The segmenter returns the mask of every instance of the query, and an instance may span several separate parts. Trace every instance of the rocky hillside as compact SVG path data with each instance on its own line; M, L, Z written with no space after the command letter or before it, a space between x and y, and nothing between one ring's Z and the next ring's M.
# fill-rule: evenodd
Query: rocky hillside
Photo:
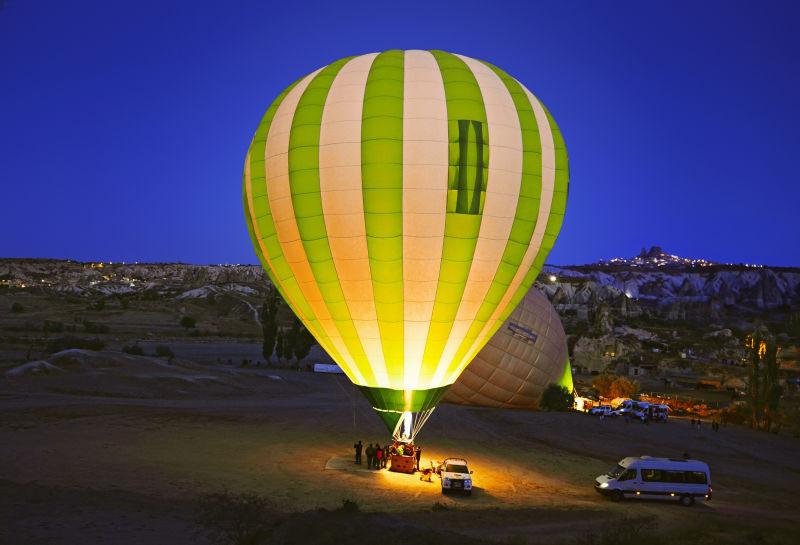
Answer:
M742 336L759 324L766 324L773 332L785 335L785 345L796 345L800 331L800 269L737 264L723 264L674 256L655 246L632 258L572 266L546 266L536 283L560 313L569 338L574 365L593 371L623 363L655 361L658 365L672 365L676 360L735 363L741 360ZM221 315L222 311L245 320L258 320L257 308L264 299L268 279L258 265L195 265L172 263L84 263L72 261L32 259L0 259L0 290L13 297L38 294L55 306L61 300L112 301L111 306L124 301L160 302L165 311L190 313L189 305L201 305L193 311L201 316ZM211 332L239 327L232 323L224 328L208 317L201 329ZM219 306L227 300L232 308Z
M259 265L194 265L175 263L84 263L68 260L28 259L1 259L0 264L0 287L80 295L148 294L169 297L203 297L218 290L230 290L256 296L263 291L266 284L266 276Z

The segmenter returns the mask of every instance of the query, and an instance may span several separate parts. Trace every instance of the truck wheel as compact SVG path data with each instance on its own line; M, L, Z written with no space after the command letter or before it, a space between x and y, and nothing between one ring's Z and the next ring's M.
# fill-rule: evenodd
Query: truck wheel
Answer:
M687 507L691 506L695 503L694 498L695 497L685 494L680 497L679 501L681 505Z
M613 490L610 495L611 500L615 502L618 502L624 499L624 498L623 494L621 490Z

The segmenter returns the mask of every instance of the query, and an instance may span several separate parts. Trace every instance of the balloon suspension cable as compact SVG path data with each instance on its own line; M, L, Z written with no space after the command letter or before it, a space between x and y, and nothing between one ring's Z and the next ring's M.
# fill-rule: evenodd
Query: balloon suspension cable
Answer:
M420 412L417 417L412 434L412 439L415 438L418 433L427 421L428 419L434 411L436 407L432 407L429 409L427 409Z
M413 442L416 436L427 421L435 409L435 407L414 413L410 411L403 412L393 431L393 439L404 442Z

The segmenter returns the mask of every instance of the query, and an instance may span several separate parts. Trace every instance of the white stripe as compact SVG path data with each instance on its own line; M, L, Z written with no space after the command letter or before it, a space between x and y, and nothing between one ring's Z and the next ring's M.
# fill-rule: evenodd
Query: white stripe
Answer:
M446 99L443 80L437 63L433 55L428 51L411 50L404 53L403 153L403 228L404 368L403 389L408 390L431 388L433 376L421 376L422 363L436 296L444 238L447 200L448 158L448 123Z
M267 176L267 191L278 240L288 264L297 280L299 286L325 334L342 358L338 363L348 371L348 376L355 378L354 383L365 385L366 381L348 350L331 316L314 277L301 240L294 212L291 196L288 159L289 141L293 117L299 101L310 82L323 69L319 69L305 78L286 95L276 112L269 130L265 150L265 168Z
M552 204L555 179L555 152L553 136L545 111L536 97L520 83L529 100L535 114L541 142L542 166L542 185L537 222L531 240L521 264L501 301L481 331L467 355L465 362L448 377L448 382L452 383L485 343L503 311L520 286L533 263L541 247Z
M437 369L434 379L437 383L445 376L449 376L454 368L461 367L460 363L452 360L465 338L484 300L498 269L511 232L521 185L523 160L521 128L517 111L510 93L498 75L483 63L467 57L456 55L465 63L475 77L483 99L487 119L489 154L488 177L485 203L477 242L466 285L450 335Z
M361 172L361 133L364 95L366 83L372 63L378 54L373 53L354 58L345 64L338 73L329 90L322 113L319 146L319 173L322 208L330 248L338 278L350 315L367 359L375 375L377 387L389 387L389 379L383 353L374 298L365 226Z

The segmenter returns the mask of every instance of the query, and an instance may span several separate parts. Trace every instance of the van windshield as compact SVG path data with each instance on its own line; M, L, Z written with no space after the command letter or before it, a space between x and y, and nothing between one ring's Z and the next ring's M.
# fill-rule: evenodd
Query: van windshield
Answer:
M613 468L606 474L608 477L613 478L615 479L619 477L626 468L618 464Z
M459 473L468 473L468 471L467 466L459 464L447 464L446 468L446 472Z

